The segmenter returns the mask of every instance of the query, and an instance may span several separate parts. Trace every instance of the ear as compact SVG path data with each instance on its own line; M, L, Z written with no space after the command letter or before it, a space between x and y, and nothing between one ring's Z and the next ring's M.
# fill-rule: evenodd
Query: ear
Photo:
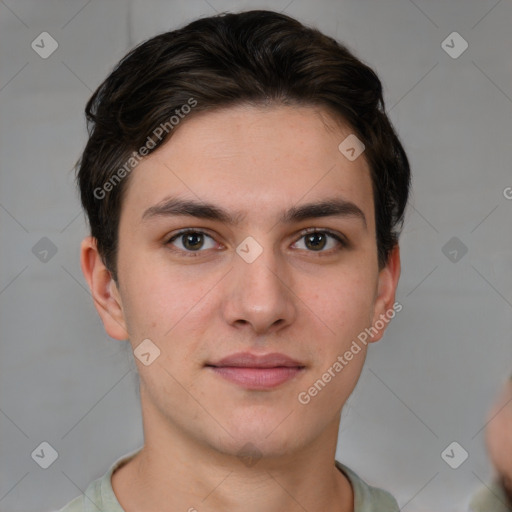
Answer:
M120 295L116 284L110 272L106 267L97 249L96 239L92 237L86 237L81 244L81 265L82 271L88 283L94 302L97 311L109 336L119 340L124 340L128 339L128 335Z
M389 322L402 307L401 305L395 305L395 294L399 279L401 270L399 244L396 244L390 254L385 267L380 270L378 280L378 286L373 315L371 333L369 341L374 342L381 339Z

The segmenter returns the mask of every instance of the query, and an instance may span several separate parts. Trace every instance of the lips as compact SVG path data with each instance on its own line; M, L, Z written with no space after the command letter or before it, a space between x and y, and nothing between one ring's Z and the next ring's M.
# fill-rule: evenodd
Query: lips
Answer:
M247 353L241 353L233 354L213 363L206 364L206 367L210 368L215 374L246 389L257 390L272 389L294 378L304 370L305 365L283 354L277 353L273 353L262 355Z
M293 367L303 367L304 365L297 361L283 354L277 353L272 353L264 355L258 355L245 352L233 354L222 359L217 362L209 364L208 366L223 367L236 367L259 368Z

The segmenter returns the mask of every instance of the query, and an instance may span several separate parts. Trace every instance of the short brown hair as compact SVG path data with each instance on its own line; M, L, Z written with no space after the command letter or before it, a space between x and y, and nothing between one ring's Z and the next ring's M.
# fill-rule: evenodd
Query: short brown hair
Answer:
M384 266L393 247L397 244L409 193L410 169L406 154L385 112L381 82L373 70L355 57L346 47L315 29L307 27L291 17L271 11L249 11L217 15L197 20L180 29L161 34L142 43L125 56L89 99L85 110L88 123L89 139L77 166L81 200L103 261L117 281L116 260L119 220L123 193L129 181L129 172L142 156L138 150L145 147L144 155L150 153L170 137L180 121L197 113L238 104L281 104L321 106L349 126L365 146L364 155L370 167L373 186L379 265Z

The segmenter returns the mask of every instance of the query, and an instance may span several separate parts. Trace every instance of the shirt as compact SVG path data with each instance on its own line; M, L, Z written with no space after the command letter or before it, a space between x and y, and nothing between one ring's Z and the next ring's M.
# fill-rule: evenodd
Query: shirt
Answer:
M472 498L469 508L470 512L512 512L512 503L510 503L505 494L503 487L498 482L494 482L487 487L482 487Z
M136 453L130 455L126 455L114 463L103 477L94 481L88 486L83 495L74 499L58 512L124 512L113 491L111 483L111 478L114 471L134 457ZM387 492L375 487L369 486L354 472L344 465L335 460L336 467L344 473L352 485L355 505L354 512L399 512L399 508L395 499Z

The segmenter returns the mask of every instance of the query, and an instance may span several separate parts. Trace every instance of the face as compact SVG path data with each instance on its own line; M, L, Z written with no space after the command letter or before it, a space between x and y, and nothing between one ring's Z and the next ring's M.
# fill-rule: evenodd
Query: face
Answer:
M96 303L110 336L129 339L133 349L149 338L150 354L157 346L161 354L147 366L136 358L140 376L145 432L168 429L222 453L235 454L249 442L264 455L279 455L299 450L328 433L336 435L341 409L357 382L366 354L366 345L356 338L392 308L399 271L398 248L394 251L387 266L380 270L378 264L371 177L363 155L350 162L337 147L351 132L317 108L284 106L271 108L239 107L199 114L184 122L166 143L140 163L132 173L123 202L119 228L118 287L110 280ZM366 341L379 340L382 330Z

